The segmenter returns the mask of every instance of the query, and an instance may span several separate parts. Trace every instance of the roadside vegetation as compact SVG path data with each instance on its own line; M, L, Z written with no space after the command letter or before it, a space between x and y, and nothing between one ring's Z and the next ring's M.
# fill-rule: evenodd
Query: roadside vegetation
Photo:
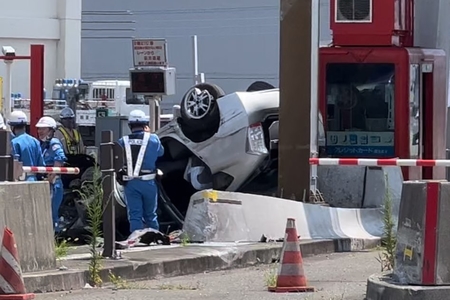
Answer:
M61 259L66 256L68 255L69 248L70 248L68 243L67 240L63 239L65 240L59 240L55 241L55 256L57 261L61 263Z
M265 275L266 286L269 288L271 288L276 287L278 272L278 263L276 263L272 265Z
M380 263L382 272L387 271L391 271L394 269L395 259L395 255L397 240L395 233L395 225L393 215L393 204L392 197L390 192L388 179L388 175L386 173L385 180L386 184L385 185L386 189L383 210L384 236L381 241L381 249L382 251L377 259Z
M89 247L91 256L89 264L89 284L94 287L100 287L103 283L100 273L102 268L102 256L97 249L98 241L101 237L102 233L103 202L102 173L99 167L95 165L94 169L92 181L85 181L78 192L80 196L86 204L87 210L87 215L89 227Z

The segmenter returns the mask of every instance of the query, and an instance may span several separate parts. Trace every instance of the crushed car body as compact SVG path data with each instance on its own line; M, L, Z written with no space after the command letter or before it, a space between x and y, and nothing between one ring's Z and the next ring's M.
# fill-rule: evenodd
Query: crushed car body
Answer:
M161 180L162 186L168 196L183 215L186 211L190 197L195 191L211 188L219 190L234 191L244 190L257 176L276 171L278 155L277 150L278 131L271 130L278 121L279 93L277 89L249 92L237 92L225 95L219 87L211 84L200 84L190 89L183 98L179 111L172 121L160 129L157 133L165 149L165 155L159 159L157 166L164 174Z

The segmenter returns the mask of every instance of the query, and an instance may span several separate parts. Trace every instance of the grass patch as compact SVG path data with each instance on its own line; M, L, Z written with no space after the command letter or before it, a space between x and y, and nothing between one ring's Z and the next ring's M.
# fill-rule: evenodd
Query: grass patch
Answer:
M103 203L102 173L99 167L95 166L94 168L92 181L85 181L78 192L86 205L89 228L88 227L89 235L89 245L91 256L89 264L89 284L94 287L99 287L103 284L100 274L102 267L102 255L97 250L97 243L102 234Z
M272 265L265 275L265 279L266 285L269 289L270 288L276 287L278 274L278 263L273 265Z
M395 255L397 240L394 229L395 229L395 225L393 215L393 203L391 194L389 188L388 177L387 173L385 176L386 188L384 205L383 210L383 218L384 228L383 237L381 241L381 251L382 251L377 259L380 263L382 272L387 271L392 271L394 267L395 263Z
M199 290L200 288L200 282L198 282L194 285L183 285L179 284L175 285L171 284L163 284L156 286L155 290L156 289L161 290Z
M183 233L180 238L181 238L180 241L181 246L187 246L190 242L189 237L184 233Z
M68 243L67 240L63 239L65 240L55 241L55 255L57 260L60 261L61 259L62 258L68 255L69 248L70 248Z
M122 276L118 276L111 272L113 271L109 270L109 274L108 275L109 281L113 284L113 288L117 290L130 289L134 288L125 280L120 277Z

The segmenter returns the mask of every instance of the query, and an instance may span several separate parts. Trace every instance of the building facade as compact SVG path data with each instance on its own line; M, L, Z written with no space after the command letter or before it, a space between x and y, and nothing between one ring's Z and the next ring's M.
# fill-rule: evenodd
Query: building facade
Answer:
M247 0L243 1L231 0L223 2L202 0L176 1L136 0L132 1L110 0L83 0L82 35L82 75L84 79L128 79L128 70L132 65L131 38L166 38L168 41L169 63L177 68L177 95L169 97L163 101L163 107L167 109L179 102L184 93L193 83L193 54L191 36L198 35L199 71L205 73L206 81L218 84L227 92L246 89L253 81L262 80L278 86L279 50L279 1L267 0ZM446 35L445 29L450 21L445 15L450 2L446 0L436 1L416 1L416 44L420 46L441 48L450 52L450 39ZM329 0L320 0L320 39L322 45L327 45L331 40L329 25Z
M227 92L246 89L251 83L257 80L266 81L276 86L278 85L279 40L279 2L271 0L248 0L244 1L230 0L225 2L200 0L182 1L172 1L138 0L132 1L110 0L99 0L95 1L83 0L82 35L82 75L85 80L106 79L128 79L128 71L132 64L131 38L166 38L168 42L169 61L171 65L177 68L177 95L169 97L163 101L163 108L168 109L174 104L178 103L186 90L193 85L193 58L192 35L198 35L199 71L205 73L206 81L216 83ZM329 40L328 17L323 19L323 29L322 40ZM324 14L328 15L325 8Z
M38 1L17 0L3 4L0 12L0 46L10 46L16 49L16 55L30 55L30 44L43 44L45 48L45 86L47 90L51 90L54 80L59 77L80 78L81 60L81 0L42 0ZM15 61L12 66L12 93L21 93L24 98L29 97L30 81L29 61ZM0 77L6 77L5 66L0 61Z

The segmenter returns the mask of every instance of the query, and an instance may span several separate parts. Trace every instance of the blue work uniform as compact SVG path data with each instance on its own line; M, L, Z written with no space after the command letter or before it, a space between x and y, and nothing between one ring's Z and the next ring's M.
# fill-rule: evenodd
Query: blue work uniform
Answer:
M158 158L164 154L164 149L157 135L144 132L145 131L136 131L119 139L119 143L125 149L124 154L126 165L124 172L128 174L124 178L124 192L127 205L128 217L130 224L130 231L133 232L144 228L143 219L145 222L145 227L147 227L159 230L159 225L157 217L158 190L154 178L157 172L155 163ZM146 146L141 159L141 166L139 166L139 153L142 147ZM128 167L131 166L132 172ZM127 152L127 143L129 147Z
M12 141L15 137L14 133L10 132L10 136L11 150L11 155L15 158L16 158L15 156L15 152L14 147Z
M61 142L56 138L52 138L51 140L41 143L41 147L44 160L46 166L50 167L54 166L55 162L63 163L67 160ZM51 197L52 217L53 223L56 230L59 219L58 215L60 206L63 200L63 185L60 177L58 175L54 182L50 184Z
M12 151L15 159L16 159L20 162L22 162L23 166L40 167L45 166L41 149L40 142L35 138L31 136L25 132L22 132L13 137L11 140ZM27 174L25 178L26 181L37 181L36 174Z

